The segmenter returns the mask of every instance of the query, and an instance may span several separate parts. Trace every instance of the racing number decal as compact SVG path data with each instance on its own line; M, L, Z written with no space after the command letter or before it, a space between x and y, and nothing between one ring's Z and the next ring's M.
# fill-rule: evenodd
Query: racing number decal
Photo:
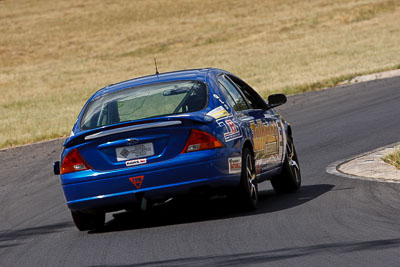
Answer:
M129 179L137 189L140 189L141 187L144 176L136 176L138 177L133 177L129 178Z

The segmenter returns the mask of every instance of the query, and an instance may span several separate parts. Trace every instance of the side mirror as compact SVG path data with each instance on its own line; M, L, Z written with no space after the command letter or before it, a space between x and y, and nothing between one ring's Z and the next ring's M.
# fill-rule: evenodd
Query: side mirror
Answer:
M60 173L60 161L57 161L53 163L53 171L55 175L59 175Z
M269 108L273 108L274 107L279 106L286 103L287 102L287 98L285 94L274 94L269 96L268 97L268 104Z

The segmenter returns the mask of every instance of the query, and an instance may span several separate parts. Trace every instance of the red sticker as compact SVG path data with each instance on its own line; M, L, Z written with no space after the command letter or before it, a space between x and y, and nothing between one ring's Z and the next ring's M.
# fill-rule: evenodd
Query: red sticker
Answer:
M137 189L140 189L141 187L144 176L136 176L138 177L133 177L129 178L129 179Z
M237 129L234 123L230 120L226 120L227 125L229 126L231 134L232 133L236 133L237 131Z

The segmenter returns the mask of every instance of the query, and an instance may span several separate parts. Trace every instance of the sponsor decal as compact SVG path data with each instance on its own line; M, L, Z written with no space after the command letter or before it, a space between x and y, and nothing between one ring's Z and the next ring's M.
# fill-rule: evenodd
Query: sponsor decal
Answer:
M250 123L250 127L253 135L254 143L254 150L257 152L262 152L267 155L278 153L278 143L279 139L278 130L274 122L268 123L263 124L261 120L257 120Z
M138 177L133 177L129 178L129 179L137 189L140 189L141 187L144 176L136 176Z
M138 165L147 163L147 159L146 158L144 159L138 159L126 161L125 163L127 167Z
M214 93L213 96L215 98L225 107L225 109L229 110L230 109L226 103L217 95Z
M242 137L242 133L238 124L235 122L234 121L232 116L229 117L229 118L221 120L217 120L217 122L221 127L224 126L226 130L226 131L224 134L224 138L225 142L233 141L234 140Z
M241 157L236 157L232 158L228 158L229 174L232 174L241 173Z
M228 116L229 114L225 108L221 106L220 106L216 108L207 113L206 115L210 116L216 119L217 119Z
M241 137L241 134L239 130L238 131L239 127L236 127L235 123L231 120L225 120L225 122L228 127L228 132L224 133L224 138L226 142L231 141L233 140Z

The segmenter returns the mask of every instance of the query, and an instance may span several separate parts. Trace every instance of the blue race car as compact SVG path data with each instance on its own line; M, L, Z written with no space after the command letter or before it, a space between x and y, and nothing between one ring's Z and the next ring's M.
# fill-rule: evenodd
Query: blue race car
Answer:
M152 75L130 80L108 86L96 92L87 102L80 113L70 136L65 142L60 162L54 162L54 173L60 175L64 194L75 224L79 230L95 229L104 225L105 213L135 207L145 209L155 203L159 203L173 197L195 194L200 191L224 192L248 209L255 209L258 201L258 183L269 179L276 193L292 192L299 189L301 182L300 168L293 142L291 127L273 108L286 102L286 96L282 94L269 95L267 103L247 84L235 75L220 69L203 69L179 71Z

